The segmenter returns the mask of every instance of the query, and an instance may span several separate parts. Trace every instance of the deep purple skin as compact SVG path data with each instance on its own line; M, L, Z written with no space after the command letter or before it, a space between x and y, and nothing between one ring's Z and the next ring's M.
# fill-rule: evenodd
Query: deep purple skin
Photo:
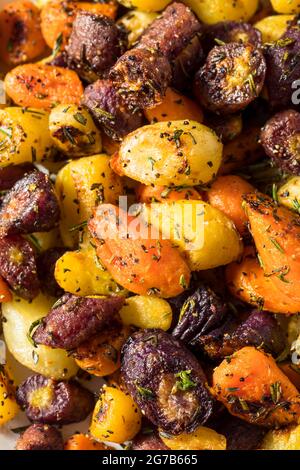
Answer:
M278 113L268 120L261 132L261 143L267 155L273 160L276 165L284 171L296 175L300 176L300 151L299 147L300 135L300 113L294 110L286 110Z
M130 450L138 450L142 451L149 450L169 450L169 448L167 447L159 436L158 433L153 430L153 432L145 434L144 435L142 430L133 440L131 445Z
M190 351L186 349L183 343L177 340L167 333L158 329L150 329L137 331L125 344L122 350L121 373L125 384L129 392L147 418L164 432L176 435L186 432L192 432L200 425L205 423L213 413L214 400L209 393L206 383L206 378L200 364ZM184 392L175 387L179 379L174 375L184 371L189 371L189 378L194 384Z
M170 63L166 57L152 49L137 47L128 51L120 57L116 63L111 69L109 73L109 77L118 89L118 92L122 94L129 107L134 110L136 108L145 109L150 108L161 102L172 79L172 71Z
M41 289L46 293L54 297L59 297L63 295L64 291L58 284L56 280L54 275L55 267L57 260L66 252L65 248L57 247L59 248L51 248L43 252L38 256L37 261L37 267L38 275L41 285Z
M65 381L57 381L43 376L39 374L35 374L28 377L18 388L16 392L16 400L20 407L24 409L29 420L34 422L46 424L55 424L60 425L79 422L85 419L93 409L94 405L94 395L75 381L63 382ZM41 408L31 405L30 398L31 393L45 387L50 387L53 396L50 404L49 402L45 408Z
M225 43L238 42L249 43L259 48L262 44L262 36L260 31L248 23L231 21L225 21L206 26L206 27L202 36L201 40L205 53L208 54L212 48L217 45L218 40Z
M29 426L19 438L16 444L16 450L28 451L39 450L63 450L64 445L62 435L60 431L56 428L52 426L41 424L33 424Z
M258 347L266 352L271 354L276 358L284 351L286 344L284 334L277 322L272 314L264 311L254 310L248 317L243 319L232 315L229 315L226 321L218 328L209 332L205 335L199 336L192 346L206 353L209 358L213 360L221 360L242 348L248 346Z
M180 339L186 346L197 352L203 353L213 361L218 361L240 349L246 346L260 347L268 353L272 354L277 358L286 346L283 332L272 314L256 310L252 311L250 315L245 311L238 307L238 315L234 315L227 307L220 297L215 294L209 287L202 285L190 295L182 306L178 323L171 334L177 339Z
M282 37L276 43L268 45L264 47L264 54L267 66L266 80L265 81L267 89L269 102L272 107L276 109L287 109L293 107L292 96L295 92L295 89L292 85L294 81L299 80L300 72L299 50L300 46L300 26L295 26L288 29Z
M27 300L32 300L39 294L40 285L37 274L36 257L35 252L29 242L19 235L0 238L0 274L5 280L16 294Z
M247 422L229 414L228 412L225 412L211 424L211 427L221 434L225 436L227 443L226 450L254 450L258 449L267 431L266 429L260 426L253 424Z
M171 85L174 88L184 93L191 91L192 87L193 78L195 74L203 63L204 59L204 55L202 46L201 41L197 34L189 43L180 53L177 57L172 63L172 67L173 75Z
M189 43L193 37L201 32L203 28L201 24L190 8L182 3L174 2L165 9L161 15L161 16L152 22L142 35L139 41L139 47L152 49L157 51L171 61L177 58L178 56Z
M29 163L19 165L10 165L6 167L0 168L0 191L5 191L10 190L17 181L25 176L25 174L30 172L34 170L34 166Z
M59 220L60 215L59 204L49 177L40 171L35 171L26 175L15 184L12 188L5 196L2 203L0 211L0 236L3 237L8 235L25 234L48 231L55 227Z
M194 94L198 102L207 109L212 112L225 115L238 112L246 108L251 102L255 100L262 90L264 83L266 71L266 65L264 57L260 49L256 48L250 44L234 43L231 43L214 47L209 54L204 65L195 76L194 85ZM234 73L236 66L236 60L246 56L249 51L251 60L247 59L247 63L249 67L249 76L251 79L243 81L239 86L230 86L227 79Z
M282 329L277 322L273 314L265 311L254 310L249 316L235 331L231 336L230 343L233 349L233 352L238 350L246 346L250 346L259 347L266 352L271 354L276 358L282 353L285 348L286 344L284 333Z
M113 66L116 61L127 49L127 36L123 29L119 28L114 21L107 17L102 15L98 15L85 11L81 11L77 15L73 25L72 32L66 50L68 57L67 61L71 68L77 72L79 76L85 79L91 78L91 75L100 78Z
M202 284L195 292L187 298L181 309L180 318L178 323L172 334L173 337L180 340L187 345L193 346L196 345L200 336L204 335L222 324L227 312L227 307L220 297L215 294L210 288Z
M97 80L96 82L88 86L85 90L82 102L85 107L87 107L93 116L95 123L102 128L107 135L114 140L119 141L128 134L143 125L145 119L143 113L138 109L134 110L130 110L124 98L118 93L117 89L110 80Z
M113 321L124 302L124 298L120 296L114 296L103 298L81 297L66 293L52 308L48 314L43 320L34 333L33 338L37 344L43 344L55 348L60 348L68 350L72 350L78 347L79 345L104 328Z

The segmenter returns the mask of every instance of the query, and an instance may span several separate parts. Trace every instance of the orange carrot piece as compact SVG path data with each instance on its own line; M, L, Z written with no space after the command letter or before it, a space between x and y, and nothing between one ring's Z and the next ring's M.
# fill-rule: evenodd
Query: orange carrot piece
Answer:
M233 295L245 302L272 312L286 314L293 314L299 312L299 304L294 302L289 296L279 292L277 288L274 284L271 277L266 276L259 262L254 247L246 246L241 262L234 262L227 266L226 271L226 281L229 289Z
M84 434L78 433L80 434L75 434L70 437L66 442L64 448L64 450L74 451L85 450L90 450L94 451L101 450L108 450L109 448L105 445L93 439L89 436Z
M240 234L243 235L248 232L247 227L247 222L248 220L242 205L244 195L255 190L255 188L245 180L238 176L233 175L219 176L213 184L212 184L210 189L207 193L209 203L214 207L220 210L228 216L234 223Z
M297 423L300 417L300 397L299 392L277 365L273 357L252 347L244 347L226 359L214 370L213 377L213 392L216 398L224 404L231 414L238 416L246 421L257 424L274 427Z
M115 281L132 292L142 295L154 294L166 298L175 296L183 292L189 285L191 273L185 260L169 240L159 239L159 233L157 239L148 238L149 234L149 227L141 221L141 218L131 216L122 210L110 204L103 204L98 207L89 223L89 230L94 238L98 257L111 274ZM136 236L135 224L141 231L141 235ZM105 238L103 234L104 229L108 230Z
M0 59L8 64L19 64L33 59L41 55L46 48L46 44L42 35L40 24L40 11L38 7L31 2L26 0L20 0L7 4L0 13L0 41L1 45L0 52Z
M203 113L201 108L196 102L172 89L168 88L165 96L161 104L153 108L145 110L145 115L147 119L150 123L153 122L173 121L180 120L193 120L202 123L203 119Z
M271 278L273 284L278 291L277 296L287 296L294 304L298 312L300 311L300 292L299 288L300 276L300 216L297 214L285 208L277 206L272 199L265 195L257 192L248 194L244 199L244 206L249 222L252 235L264 270L265 276Z
M64 68L41 64L24 64L13 69L5 76L5 87L7 95L18 105L24 107L41 108L47 110L51 109L58 104L79 104L83 93L83 87L79 78L75 72Z

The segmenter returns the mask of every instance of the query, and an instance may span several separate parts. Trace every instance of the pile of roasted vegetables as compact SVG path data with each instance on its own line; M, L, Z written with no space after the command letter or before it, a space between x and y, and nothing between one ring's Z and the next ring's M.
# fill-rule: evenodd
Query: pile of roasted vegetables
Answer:
M179 3L166 0L37 1L17 0L7 4L0 13L0 59L3 79L0 112L0 296L3 336L8 353L0 368L0 425L8 426L22 409L31 424L19 434L16 450L104 450L115 444L137 450L219 450L300 449L300 99L300 9L299 0L183 0ZM61 426L83 421L91 414L89 427L63 441ZM12 376L11 357L31 371L21 384ZM103 378L95 396L85 384L92 377ZM189 217L179 217L188 207Z

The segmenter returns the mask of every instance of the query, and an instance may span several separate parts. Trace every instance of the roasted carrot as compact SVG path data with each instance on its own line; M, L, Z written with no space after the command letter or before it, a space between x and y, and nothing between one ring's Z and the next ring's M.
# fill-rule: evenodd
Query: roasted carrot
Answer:
M203 120L203 113L201 108L196 102L172 89L168 88L162 103L155 107L145 110L145 115L147 119L150 123L153 122L171 121L182 120L192 120L197 121L201 123Z
M136 189L136 195L138 202L142 203L146 203L169 201L176 201L184 199L187 200L193 199L200 200L201 196L199 192L193 187L189 188L188 187L170 188L162 186L147 186L140 183Z
M251 193L244 197L244 206L249 222L252 235L264 270L265 276L271 278L273 284L278 292L277 296L287 296L294 305L296 311L300 312L300 293L299 289L300 273L300 216L297 214L285 208L277 206L275 202L270 198L260 193Z
M257 257L254 247L246 247L241 261L232 263L226 267L226 282L229 289L233 295L242 300L263 309L278 313L291 314L299 312L299 304L294 302L289 296L283 293L279 292L277 288L274 284L271 277L266 276Z
M243 195L248 193L254 191L254 187L245 180L238 176L232 175L218 177L207 193L208 201L212 206L217 208L226 214L234 223L240 234L243 235L247 232L247 217L242 207Z
M125 343L131 332L131 328L127 326L117 326L108 328L104 331L92 337L88 340L80 344L73 355L79 367L84 370L93 375L103 377L112 374L120 368L120 352L123 345Z
M1 276L0 278L0 303L9 302L12 300L12 295L8 287L8 286Z
M170 241L161 239L157 233L151 239L149 235L150 227L142 221L140 217L135 217L110 204L102 204L96 209L93 217L88 224L90 232L96 245L97 254L102 263L108 270L116 282L134 293L142 295L149 295L154 294L166 298L178 295L188 287L190 279L190 271L186 262L179 252Z
M0 14L0 41L1 45L0 52L0 59L8 64L19 64L33 59L42 54L46 46L46 44L43 38L40 25L40 10L32 2L25 0L15 1L6 5Z
M95 440L88 435L79 433L71 436L66 442L64 448L64 450L74 451L79 450L77 451L84 450L108 450L109 448L105 445Z
M300 397L299 392L277 365L273 357L252 347L245 347L224 360L214 371L213 376L213 386L212 390L216 398L223 403L232 414L252 423L273 427L277 427L289 424L297 423L300 417Z
M113 0L106 3L98 2L82 2L59 0L55 0L46 3L41 12L41 26L43 35L48 46L52 49L58 44L61 50L63 50L67 42L72 30L72 25L78 11L83 10L91 12L91 13L100 14L111 17L113 20L116 16L117 10L117 3Z
M13 69L5 76L5 87L7 95L18 105L24 107L40 108L49 110L58 104L79 104L83 91L83 87L76 73L70 70L49 65L35 64L24 64Z

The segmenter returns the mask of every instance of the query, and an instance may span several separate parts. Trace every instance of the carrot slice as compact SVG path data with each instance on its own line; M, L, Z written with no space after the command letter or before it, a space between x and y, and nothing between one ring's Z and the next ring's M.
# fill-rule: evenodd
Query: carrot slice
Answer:
M17 64L31 60L42 54L46 47L41 31L40 22L40 10L32 2L20 0L12 2L6 5L0 14L0 41L1 45L0 52L0 59L9 64Z
M70 437L66 442L64 448L64 450L74 451L85 450L90 450L94 451L101 450L105 450L109 449L107 446L93 439L89 436L84 434L78 433L80 434L75 434Z
M297 423L300 417L300 397L299 392L277 365L272 356L266 354L252 347L244 347L225 360L214 370L213 377L213 392L217 399L223 403L232 414L252 423L273 427Z
M24 107L40 108L48 110L52 109L56 104L79 104L83 93L83 87L79 78L75 72L64 68L41 64L24 64L13 69L5 76L5 87L7 95L18 105Z
M193 120L202 123L203 121L203 114L202 110L198 104L194 101L170 88L168 88L166 92L165 96L162 102L156 107L145 110L145 115L147 119L150 123L153 122L173 121L180 120Z
M166 298L175 296L181 293L188 287L191 273L185 260L169 240L162 240L157 233L157 239L148 237L149 229L138 217L131 216L117 207L110 204L103 204L98 207L89 223L89 229L95 241L98 257L113 277L120 285L137 294L144 295L154 294ZM137 234L140 229L141 235Z
M266 276L258 260L254 247L249 246L245 248L241 262L234 262L227 266L226 271L226 281L229 289L234 296L246 302L269 311L277 313L288 314L298 313L300 307L299 303L295 303L289 296L279 292L277 288L274 284L271 277Z
M300 311L300 292L299 288L300 276L300 216L297 214L285 208L277 206L271 198L260 193L256 192L247 195L244 199L245 210L248 218L252 235L264 270L265 276L271 278L273 284L278 291L277 297L282 295L289 297L296 307L298 312Z
M235 175L219 176L213 184L212 184L210 189L207 193L209 203L223 212L233 221L240 234L242 235L248 232L247 227L247 223L248 219L242 207L243 197L246 194L255 190L255 188L245 180L238 176Z

